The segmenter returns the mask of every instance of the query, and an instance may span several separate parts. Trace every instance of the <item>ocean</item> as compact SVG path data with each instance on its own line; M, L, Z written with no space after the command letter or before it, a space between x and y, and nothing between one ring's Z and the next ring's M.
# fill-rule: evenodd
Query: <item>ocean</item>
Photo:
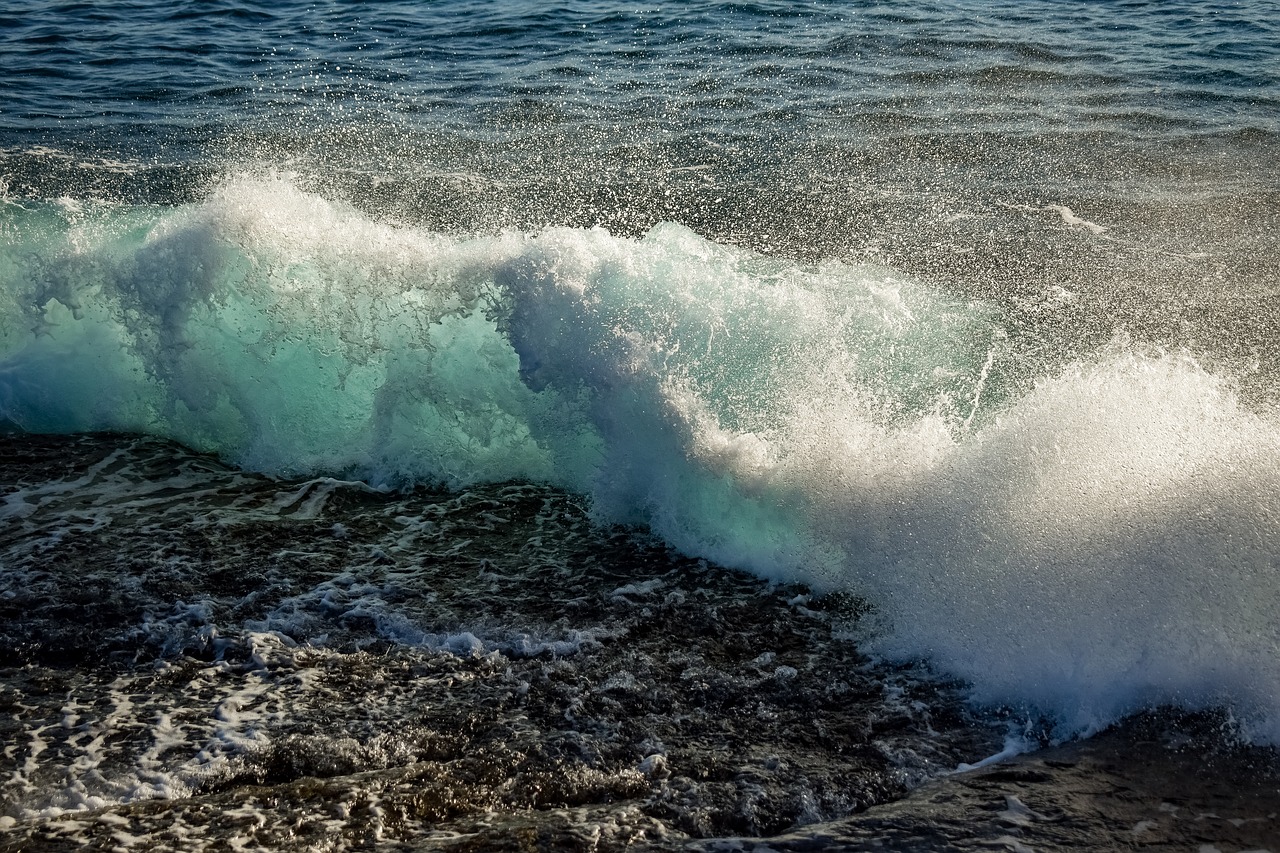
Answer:
M1280 849L1280 5L1259 2L801 2L275 2L6 2L0 17L0 850L1188 850Z

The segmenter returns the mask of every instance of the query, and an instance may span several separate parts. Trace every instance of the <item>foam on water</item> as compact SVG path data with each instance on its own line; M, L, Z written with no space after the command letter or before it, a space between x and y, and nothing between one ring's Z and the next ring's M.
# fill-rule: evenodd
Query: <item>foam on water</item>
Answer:
M1181 353L1142 353L1118 338L1108 351L1045 376L1029 375L994 306L958 300L882 267L789 263L706 241L678 225L660 225L638 241L573 228L462 238L376 222L271 175L225 180L202 205L165 210L70 204L0 208L0 417L31 431L129 430L164 435L269 474L337 474L379 484L532 480L587 493L599 520L645 524L679 549L766 575L864 595L878 608L868 647L893 657L923 657L970 682L981 701L1018 704L1056 717L1065 732L1088 731L1149 704L1229 705L1256 739L1280 741L1280 636L1273 617L1280 600L1280 427L1274 417L1243 409L1229 383Z

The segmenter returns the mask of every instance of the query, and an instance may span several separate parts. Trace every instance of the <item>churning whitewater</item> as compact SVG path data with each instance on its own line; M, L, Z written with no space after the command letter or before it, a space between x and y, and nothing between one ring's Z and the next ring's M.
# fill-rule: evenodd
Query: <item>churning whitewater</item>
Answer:
M0 273L0 418L24 432L131 431L171 439L245 469L283 477L341 476L388 489L424 484L459 488L511 481L546 483L587 497L594 521L644 526L681 552L781 581L864 597L873 609L859 628L862 647L889 660L920 660L969 684L975 700L1053 719L1059 736L1095 732L1129 713L1166 703L1189 710L1226 707L1256 742L1280 742L1280 421L1262 405L1245 405L1231 381L1182 352L1141 348L1119 333L1099 354L1046 367L994 304L952 296L883 265L792 261L712 242L678 224L662 223L636 238L565 226L463 237L380 220L298 188L288 176L254 173L225 177L198 203L164 209L71 198L4 201ZM33 510L20 489L0 509L8 520Z

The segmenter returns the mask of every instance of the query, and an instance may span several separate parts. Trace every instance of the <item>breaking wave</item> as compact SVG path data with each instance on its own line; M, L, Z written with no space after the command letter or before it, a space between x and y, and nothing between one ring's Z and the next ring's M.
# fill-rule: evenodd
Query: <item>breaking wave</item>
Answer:
M889 657L922 658L972 684L975 699L1048 714L1068 733L1085 733L1148 705L1228 706L1255 740L1280 741L1280 507L1280 423L1241 404L1229 379L1202 368L1187 354L1142 352L1118 339L1105 351L1044 375L1031 375L996 306L950 296L884 267L838 263L801 264L711 242L677 224L660 224L639 240L579 228L462 237L381 222L303 191L280 175L227 178L200 204L177 208L111 206L75 200L0 206L0 419L31 432L132 431L172 438L246 468L282 476L335 473L383 486L520 481L551 483L587 495L600 522L645 525L679 550L773 578L855 593L876 608L863 624L867 648Z

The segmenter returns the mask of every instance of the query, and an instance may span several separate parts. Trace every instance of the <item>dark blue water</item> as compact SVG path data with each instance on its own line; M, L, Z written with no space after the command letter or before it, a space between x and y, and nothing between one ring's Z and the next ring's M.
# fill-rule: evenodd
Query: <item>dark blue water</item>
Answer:
M132 142L141 153L209 142L258 122L345 111L429 131L449 123L468 128L581 123L603 132L615 118L643 124L624 136L643 140L661 127L763 137L784 126L790 138L820 129L848 137L896 117L904 130L927 128L955 133L1114 132L1143 137L1276 131L1275 10L1260 4L955 3L928 4L725 3L669 8L606 4L496 4L451 2L355 4L130 3L117 5L13 3L5 9L6 132L48 139L81 133L103 134L102 146L143 128L148 138Z
M396 687L386 724L359 716L374 698L360 685L419 666L475 680L538 771L488 752L407 823L360 823L408 840L460 813L541 808L539 797L493 793L569 774L555 808L622 799L679 836L772 832L861 810L964 760L1008 723L1018 748L1092 733L1152 707L1222 716L1235 737L1267 745L1280 738L1280 417L1280 10L1273 3L779 3L597 3L9 3L0 9L0 422L11 437L0 592L12 625L0 638L17 740L1 819L46 839L60 815L153 799L216 798L238 786L387 773L473 753L472 739L439 752L421 732L361 750L326 731L317 668L332 671L356 741L419 725L416 689ZM716 745L674 746L683 714L700 701L710 724L759 695L790 715L733 760L809 768L766 784L745 770L717 771ZM832 756L785 753L807 703L838 720L836 698L872 692L849 788ZM84 575L134 590L76 640ZM751 613L733 644L682 626L738 606ZM739 579L703 589L695 573L721 566L790 586L780 592ZM34 665L87 706L36 702ZM427 725L461 732L469 699L449 692L452 718ZM45 446L35 435L107 432L155 439L93 437ZM871 687L850 688L835 672L867 665ZM908 733L880 739L882 721L901 712ZM146 670L156 659L179 672L168 688ZM692 562L659 569L649 547ZM298 811L315 816L337 802L332 792ZM655 541L619 545L616 524ZM109 655L124 668L103 674L89 662ZM503 610L484 596L533 602ZM647 734L619 721L645 714ZM663 683L684 698L662 707ZM371 664L368 649L402 656Z
M43 145L146 163L175 161L191 167L254 155L259 144L278 157L309 155L334 168L365 169L388 164L412 172L466 163L486 174L519 172L538 195L664 166L714 165L730 186L781 171L796 194L819 193L836 214L848 206L822 179L853 178L857 167L889 168L919 189L964 189L972 182L1011 181L1025 192L1056 181L1117 188L1139 180L1218 180L1225 165L1238 177L1266 178L1280 108L1274 9L1177 2L1154 8L1106 4L701 4L673 9L587 4L558 7L453 3L352 5L128 4L15 4L5 10L5 147ZM1192 174L1169 172L1200 153ZM588 174L574 174L569 164L589 164ZM929 174L901 175L903 165Z

